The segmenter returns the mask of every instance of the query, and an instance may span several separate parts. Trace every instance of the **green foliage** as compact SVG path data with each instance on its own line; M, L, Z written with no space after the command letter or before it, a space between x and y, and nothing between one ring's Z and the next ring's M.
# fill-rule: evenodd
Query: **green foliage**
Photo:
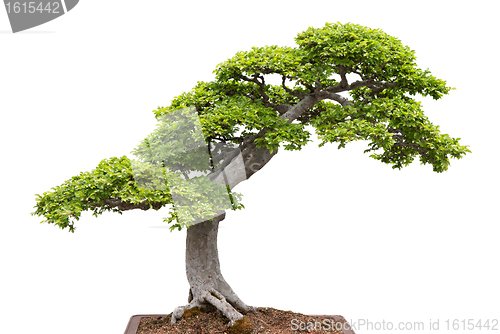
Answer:
M205 137L209 140L216 139L222 139L230 143L239 144L244 136L256 134L263 129L269 129L268 133L262 138L257 139L259 146L265 146L272 151L276 151L281 143L288 150L299 150L309 141L310 133L304 129L304 124L296 123L286 123L276 111L269 107L265 107L260 99L253 99L243 94L257 94L258 88L251 84L246 83L208 82L199 82L189 93L184 93L174 99L169 107L160 107L154 111L157 118L179 108L185 108L191 106L196 106ZM266 90L275 102L285 101L284 97L285 93L280 87L267 85ZM295 99L290 98L290 102Z
M214 80L210 82L198 82L192 90L175 97L167 107L159 107L154 113L158 120L181 108L195 107L207 145L222 143L231 146L241 145L245 138L253 138L258 147L266 147L273 152L282 147L287 150L299 150L311 140L306 126L312 126L321 140L321 146L327 143L337 143L340 149L353 140L367 140L370 157L399 168L408 165L418 156L422 164L432 164L434 172L446 171L452 158L460 158L470 151L467 146L459 145L459 139L440 133L438 126L433 125L423 113L421 104L413 99L414 94L438 99L451 91L444 81L417 67L415 52L395 38L378 29L373 29L353 24L328 23L322 28L309 28L295 37L297 47L263 46L240 52L216 67ZM93 210L95 215L107 210L121 212L120 208L106 204L111 198L132 204L149 203L155 209L173 203L172 194L162 180L174 171L182 172L186 165L194 166L188 157L180 158L176 148L152 147L149 141L166 142L170 129L163 129L144 140L135 150L155 167L144 165L137 168L136 179L150 180L151 188L143 189L134 184L131 163L126 157L103 160L93 172L81 174L37 198L36 214L45 216L47 222L74 230L73 220L78 220L82 211ZM281 116L307 96L316 98L316 103L291 122L285 121ZM172 229L185 227L179 221L191 214L180 207L174 207L166 221L173 224ZM179 183L178 191L185 193L188 201L203 201L189 185ZM233 209L243 208L238 194L230 194ZM269 83L269 75L279 76L283 82L277 85ZM340 93L350 94L350 102L338 104L341 99ZM187 132L177 139L181 142L189 138L191 132ZM349 83L346 75L357 76L359 80ZM158 168L169 161L170 170ZM158 157L158 152L168 152L167 156ZM203 209L209 213L213 208ZM196 187L205 187L201 182Z
M471 151L465 146L459 145L458 140L440 132L439 127L432 124L421 110L421 104L408 97L396 97L392 98L381 98L375 99L368 104L358 102L351 106L345 108L329 103L322 114L313 120L313 124L316 128L322 146L330 141L339 143L338 148L343 148L349 142L357 140L370 140L369 147L365 152L374 152L369 156L388 164L392 164L394 168L401 168L411 163L418 154L422 164L432 163L434 172L444 172L450 164L448 156L459 159Z
M132 208L151 209L157 210L167 204L172 204L172 211L166 221L173 224L170 229L186 227L197 221L202 221L210 219L227 209L242 209L241 194L232 193L226 185L215 184L205 177L200 176L185 180L180 173L186 173L210 170L207 148L201 129L197 131L193 117L197 120L196 113L185 112L181 111L164 115L165 120L159 123L157 127L134 151L139 160L130 160L126 157L103 160L92 172L82 173L38 197L35 214L45 216L45 222L56 224L62 228L69 227L70 232L74 232L74 221L79 219L82 211L92 210L95 217L105 211L121 212Z
M90 172L83 172L49 191L37 196L36 211L32 215L44 216L46 220L41 222L54 223L63 229L68 227L70 232L74 232L74 222L79 220L82 211L91 210L96 217L106 211L122 213L122 210L107 203L110 199L114 199L133 204L143 203L153 209L158 210L161 206L172 203L170 193L163 191L148 191L137 187L132 172L131 163L128 157L124 156L120 158L115 157L103 160L98 164L97 168Z
M322 71L328 74L332 72L339 74L340 70L339 65L346 67L346 73L361 73L365 78L396 83L399 91L408 93L412 95L418 94L429 95L438 100L452 88L446 87L446 82L432 76L428 70L423 71L417 67L416 62L415 52L408 47L402 44L400 40L385 33L379 29L373 29L353 24L332 24L328 23L321 29L310 28L299 34L295 39L301 50L307 54L308 61L314 63Z
M249 77L260 74L279 74L291 79L305 86L305 84L314 84L316 80L320 80L324 83L334 83L334 80L328 80L328 76L332 73L332 69L315 65L309 61L309 54L302 49L285 47L271 46L253 47L250 51L244 52L239 52L232 58L218 65L215 71L217 81L225 81L238 80L242 74Z

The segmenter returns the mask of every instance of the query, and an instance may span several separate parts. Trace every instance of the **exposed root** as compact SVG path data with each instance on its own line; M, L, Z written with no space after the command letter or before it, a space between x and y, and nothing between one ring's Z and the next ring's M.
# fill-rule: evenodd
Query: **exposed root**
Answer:
M191 294L189 299L192 299L188 305L177 307L173 312L171 318L171 323L174 323L183 316L184 312L195 307L206 309L208 304L213 306L221 312L225 317L229 319L229 326L233 326L237 321L243 319L243 315L234 308L226 299L220 292L212 288L208 288L210 289L205 290L198 294L200 297L195 299ZM255 309L248 307L247 305L247 309Z
M246 305L237 295L221 276L218 280L218 290L225 298L227 302L244 314L248 312L256 312L256 307Z

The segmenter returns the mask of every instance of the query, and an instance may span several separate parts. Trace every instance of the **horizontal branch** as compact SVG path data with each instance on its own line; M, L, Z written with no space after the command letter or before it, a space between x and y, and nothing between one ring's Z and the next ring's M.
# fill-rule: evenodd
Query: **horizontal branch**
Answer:
M138 204L134 204L129 202L125 202L120 199L116 198L105 199L103 202L94 203L86 202L86 204L92 207L102 207L104 206L115 207L121 211L125 211L129 210L138 209L145 210L154 209L156 210L165 205L157 202L150 202L144 201Z
M344 107L348 105L351 105L352 103L350 100L338 94L327 91L322 91L320 92L319 92L318 96L321 100L325 99L329 99L337 102L343 106Z
M341 83L335 86L328 87L325 90L331 93L336 93L346 91L350 91L360 87L366 87L371 88L374 93L378 93L382 91L387 88L392 88L397 86L397 84L393 82L378 82L372 79L366 80L356 81L350 84L344 85Z

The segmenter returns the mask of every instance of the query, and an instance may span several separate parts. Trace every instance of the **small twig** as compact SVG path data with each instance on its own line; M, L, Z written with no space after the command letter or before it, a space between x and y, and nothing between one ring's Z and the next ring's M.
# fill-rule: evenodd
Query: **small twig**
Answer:
M260 319L255 319L261 321L263 323L267 326L269 327L269 325L267 323Z

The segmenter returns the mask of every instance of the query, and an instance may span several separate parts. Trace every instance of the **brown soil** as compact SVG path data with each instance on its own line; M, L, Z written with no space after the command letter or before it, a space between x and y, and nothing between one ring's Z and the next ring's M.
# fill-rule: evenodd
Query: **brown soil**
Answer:
M346 321L341 318L337 318L338 321L325 316L310 316L288 311L283 311L270 308L257 308L257 312L248 312L243 319L239 321L232 327L228 327L229 320L218 310L213 310L209 312L202 311L198 308L185 311L182 318L174 324L170 324L170 320L171 314L163 317L149 318L146 317L141 319L137 334L171 334L175 333L184 334L244 334L267 333L279 334L294 333L319 333L346 334L351 331L343 331L341 330L349 325L342 325Z

